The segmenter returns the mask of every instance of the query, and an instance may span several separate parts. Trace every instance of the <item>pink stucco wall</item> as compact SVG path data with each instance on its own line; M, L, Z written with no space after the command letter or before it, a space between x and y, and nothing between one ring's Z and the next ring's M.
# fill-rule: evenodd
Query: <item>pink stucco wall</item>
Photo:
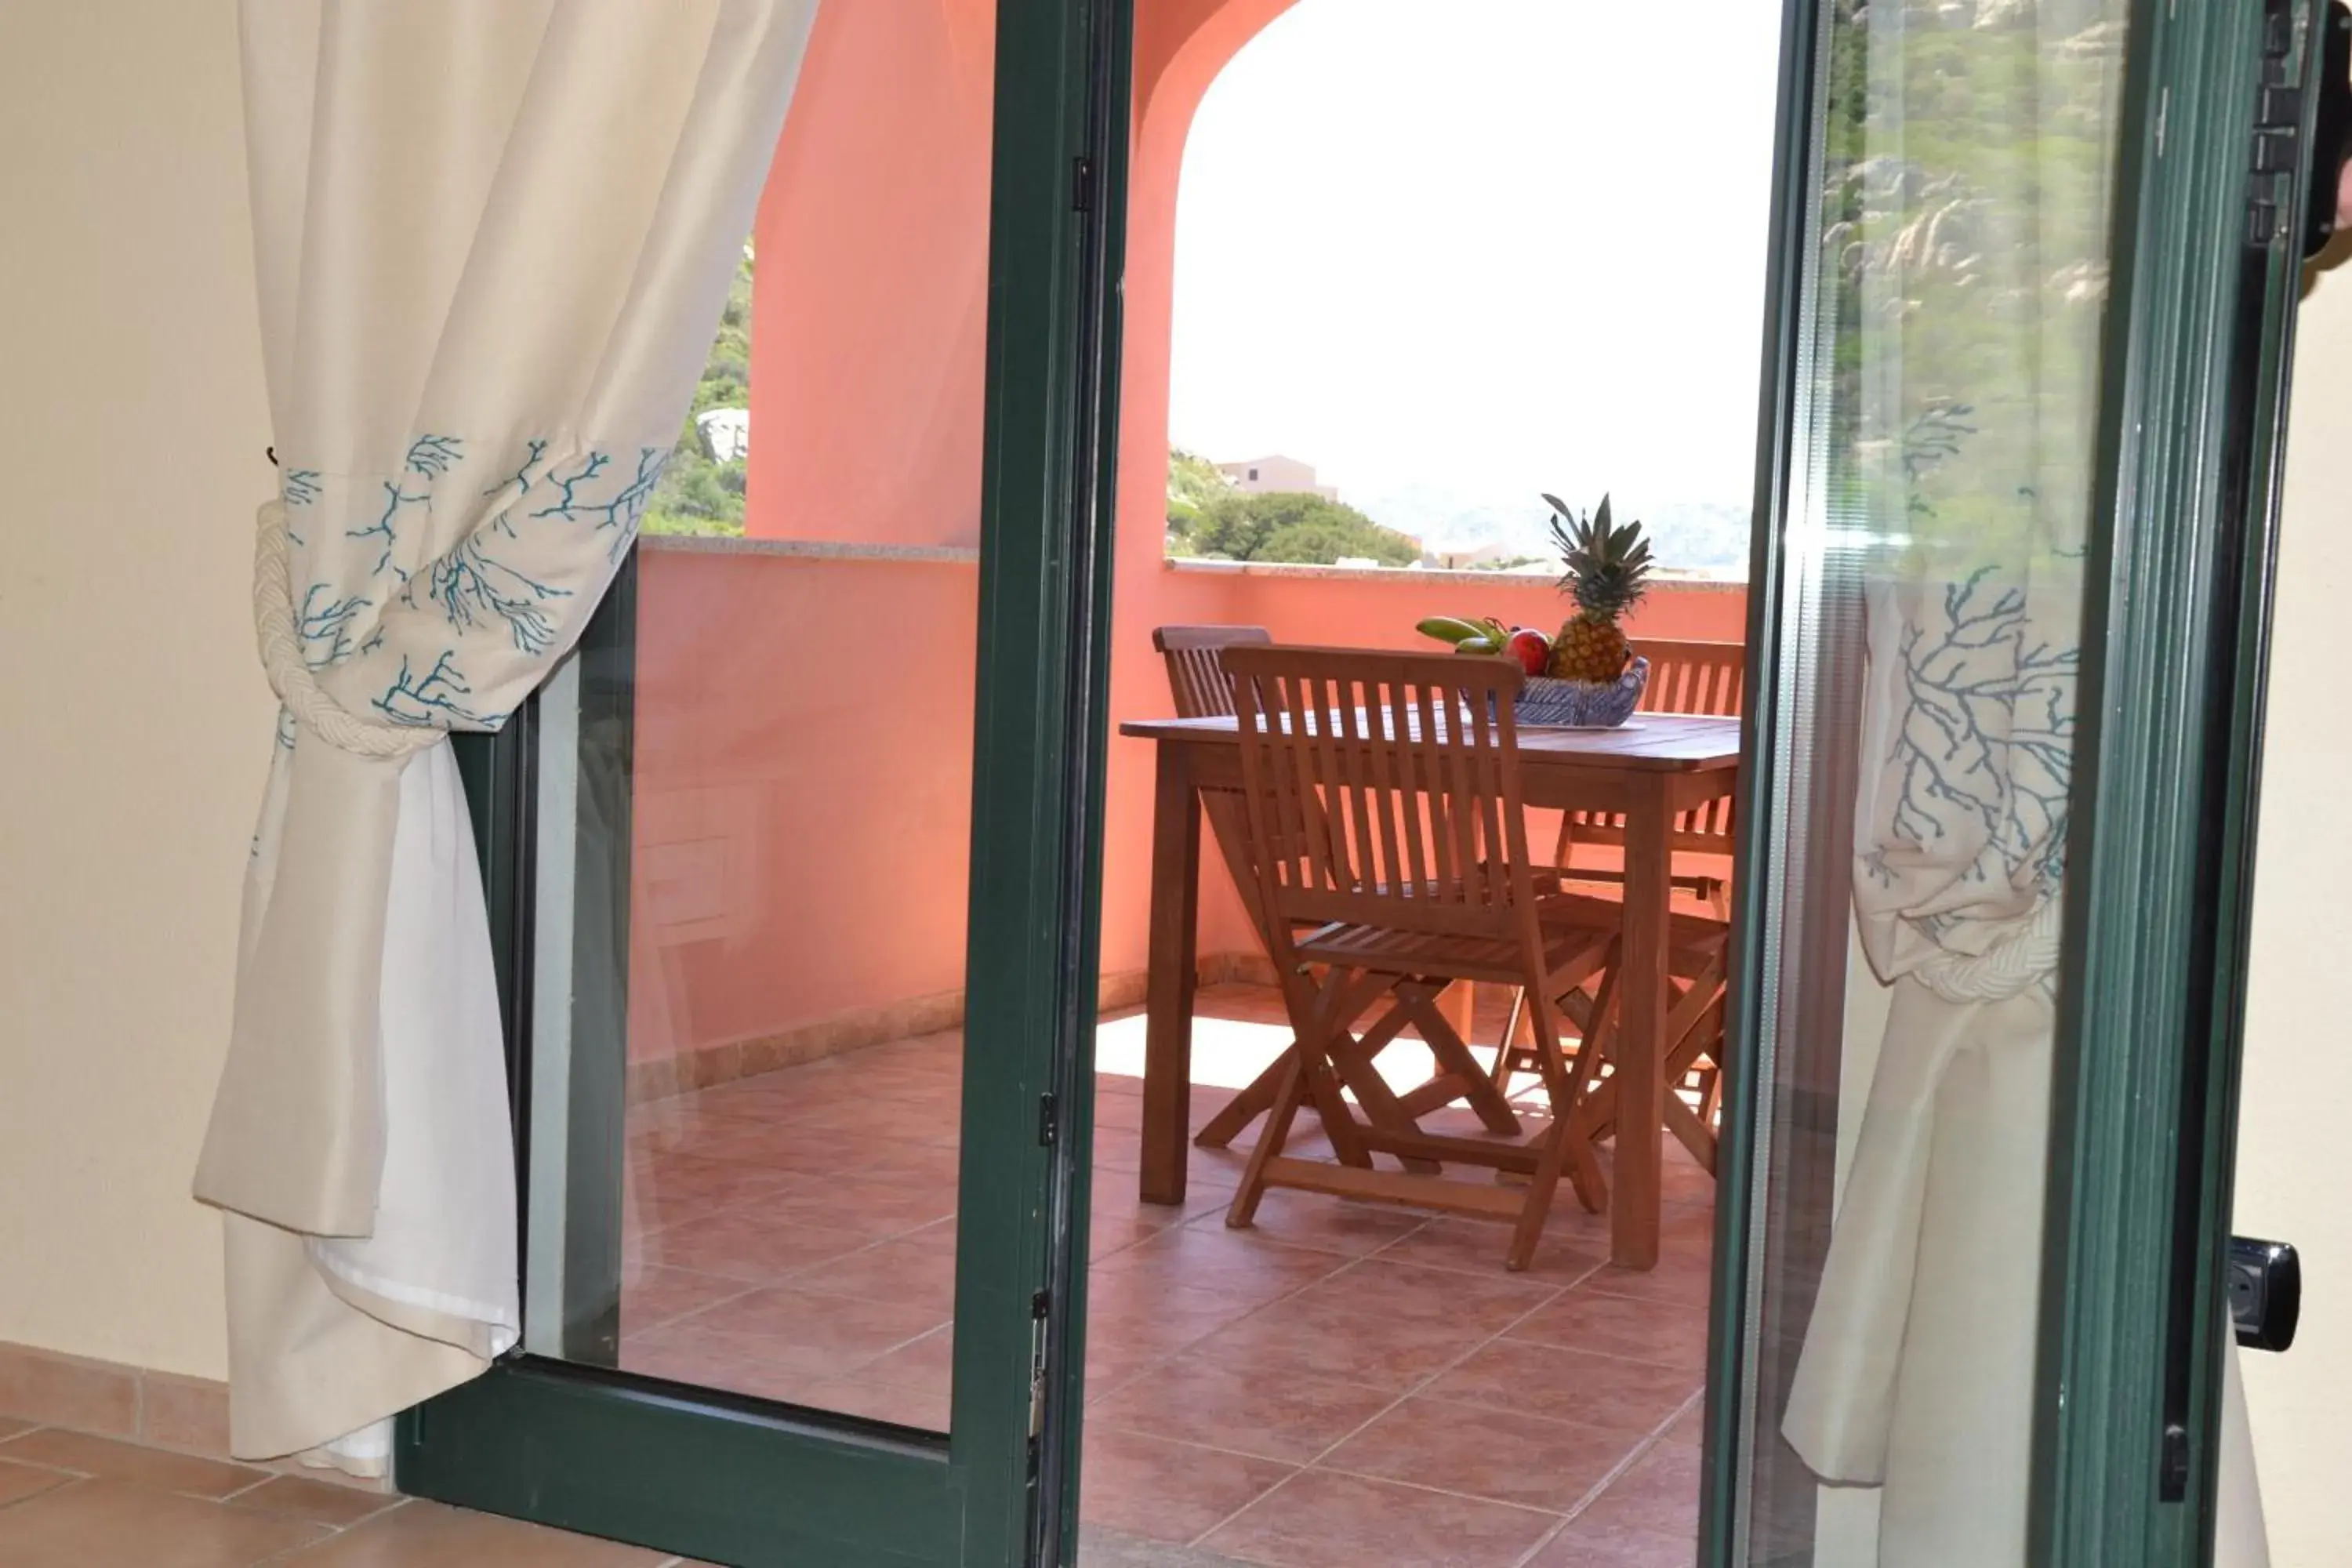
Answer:
M632 1053L643 1058L794 1029L826 1018L953 991L963 984L977 568L962 562L842 560L678 548L655 542L641 552L631 970ZM1501 580L1466 594L1451 584L1365 575L1304 577L1173 571L1157 565L1121 603L1113 633L1118 719L1171 710L1150 630L1172 622L1264 624L1284 641L1414 647L1413 619L1452 607L1545 625L1560 603L1546 583ZM1115 739L1103 894L1103 963L1107 973L1139 973L1147 964L1151 760L1147 743ZM1652 636L1738 639L1746 595L1734 588L1664 589L1656 593L1633 629ZM1211 865L1205 882L1201 939L1204 951L1243 951L1252 941L1223 874Z

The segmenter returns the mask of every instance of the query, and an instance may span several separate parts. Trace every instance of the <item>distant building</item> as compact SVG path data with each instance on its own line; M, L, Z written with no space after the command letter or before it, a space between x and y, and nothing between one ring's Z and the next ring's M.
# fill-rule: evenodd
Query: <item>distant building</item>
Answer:
M1275 455L1237 462L1221 463L1215 466L1237 489L1249 493L1312 493L1335 501L1339 499L1337 488L1318 485L1315 467L1286 456Z
M750 415L746 408L713 408L695 416L695 422L704 447L713 461L721 462L742 460L748 457Z

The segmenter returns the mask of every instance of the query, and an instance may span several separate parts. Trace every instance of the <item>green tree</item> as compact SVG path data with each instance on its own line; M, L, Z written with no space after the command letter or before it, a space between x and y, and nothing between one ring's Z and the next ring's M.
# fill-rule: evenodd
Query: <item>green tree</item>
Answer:
M1309 492L1246 493L1229 489L1207 502L1186 537L1197 554L1229 560L1328 564L1343 557L1368 558L1393 567L1409 565L1420 558L1419 546L1407 536L1380 525L1354 508Z
M1169 457L1167 489L1167 514L1170 531L1178 540L1188 540L1206 507L1218 498L1232 491L1232 482L1212 463L1196 454L1171 447Z
M692 404L644 519L643 532L657 534L741 535L744 530L745 462L740 458L716 462L706 449L694 416L715 408L748 408L754 253L747 242Z

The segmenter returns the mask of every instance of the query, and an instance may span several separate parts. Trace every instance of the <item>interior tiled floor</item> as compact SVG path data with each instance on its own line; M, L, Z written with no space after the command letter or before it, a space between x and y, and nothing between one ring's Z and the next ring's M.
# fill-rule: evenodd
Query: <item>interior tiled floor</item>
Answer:
M1268 1568L1684 1568L1693 1558L1712 1185L1670 1140L1665 1258L1648 1274L1609 1267L1605 1225L1562 1194L1532 1270L1506 1274L1500 1226L1297 1193L1270 1194L1253 1230L1227 1230L1223 1214L1252 1134L1229 1152L1193 1151L1192 1193L1181 1211L1137 1201L1141 1018L1115 1016L1101 1029L1089 1303L1085 1568L1261 1564ZM947 1425L961 1045L951 1035L896 1043L634 1110L624 1366L939 1430ZM1195 1040L1196 1126L1288 1037L1270 992L1226 986L1202 994ZM1382 1058L1401 1084L1426 1075L1407 1041Z
M1531 1271L1506 1274L1500 1226L1293 1193L1270 1194L1253 1230L1228 1231L1222 1213L1246 1149L1193 1152L1192 1197L1181 1210L1140 1204L1136 1195L1141 1019L1107 1018L1100 1034L1081 1568L1682 1568L1693 1560L1711 1186L1670 1142L1665 1258L1647 1274L1608 1266L1605 1226L1562 1197ZM634 1111L623 1363L630 1368L939 1429L948 1417L960 1045L948 1035L884 1046ZM0 1568L670 1568L682 1559L463 1510L47 1428L0 1422ZM1203 994L1195 1045L1196 1125L1278 1051L1287 1035L1269 994L1236 986ZM1382 1061L1400 1082L1426 1072L1406 1041Z
M317 1568L663 1568L683 1559L501 1519L266 1470L170 1453L48 1427L30 1427L0 1420L0 1564L7 1568L256 1568L261 1564Z

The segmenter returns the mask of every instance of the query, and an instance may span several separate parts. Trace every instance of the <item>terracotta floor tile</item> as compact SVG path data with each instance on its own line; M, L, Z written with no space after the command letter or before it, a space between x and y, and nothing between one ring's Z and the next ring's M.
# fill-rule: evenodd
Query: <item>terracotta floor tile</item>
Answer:
M1518 1414L1585 1424L1592 1427L1646 1436L1673 1416L1702 1383L1696 1373L1503 1339L1484 1346L1426 1389L1428 1394L1492 1412Z
M1484 1337L1444 1323L1383 1318L1377 1305L1359 1300L1307 1301L1295 1298L1224 1327L1199 1342L1192 1350L1202 1359L1278 1377L1297 1371L1401 1394L1464 1356Z
M1694 1405L1664 1433L1663 1441L1703 1447L1705 1440L1705 1410L1703 1403Z
M888 1352L941 1326L941 1315L928 1307L824 1296L790 1289L762 1289L723 1303L694 1318L638 1338L644 1346L670 1345L757 1361L788 1373L822 1377L844 1376Z
M660 1264L642 1263L622 1285L621 1322L623 1334L635 1334L704 1309L753 1288L754 1282Z
M1503 1224L1450 1216L1437 1218L1378 1254L1384 1260L1481 1276L1504 1276L1510 1232ZM1606 1263L1608 1244L1605 1226L1594 1231L1564 1221L1565 1212L1575 1208L1573 1197L1562 1194L1528 1271L1514 1278L1560 1285L1576 1283Z
M804 1404L810 1393L824 1377L780 1367L695 1344L634 1338L622 1342L620 1360L623 1370L698 1387L717 1389L793 1404Z
M0 1416L0 1443L34 1429L36 1423Z
M1245 1319L1259 1307L1255 1302L1179 1285L1160 1285L1150 1279L1112 1275L1088 1280L1087 1335L1090 1348L1098 1344L1106 1351L1115 1350L1129 1357L1155 1357L1172 1353Z
M1170 1356L1155 1356L1113 1345L1097 1344L1090 1340L1087 1349L1085 1387L1087 1405L1091 1409L1119 1394L1137 1380L1165 1364Z
M1591 1284L1612 1294L1667 1302L1704 1310L1708 1303L1711 1277L1711 1260L1707 1247L1695 1245L1662 1247L1659 1262L1650 1270L1624 1269L1612 1265L1591 1277Z
M859 1167L873 1157L872 1141L845 1131L835 1131L819 1121L808 1125L771 1123L741 1119L696 1146L698 1154L706 1159L752 1167L771 1173L825 1177Z
M1707 1345L1708 1322L1706 1310L1668 1301L1646 1300L1613 1294L1606 1287L1611 1276L1602 1275L1573 1289L1508 1331L1516 1339L1703 1372Z
M1555 1516L1523 1509L1309 1469L1285 1483L1201 1541L1205 1549L1282 1568L1511 1568L1558 1524Z
M1090 1409L1088 1423L1297 1464L1307 1463L1385 1409L1396 1397L1394 1390L1303 1373L1270 1373L1260 1368L1229 1365L1209 1354L1185 1354L1145 1373Z
M229 1506L340 1528L348 1526L401 1502L399 1496L295 1476L280 1476L235 1496Z
M1299 1293L1297 1300L1303 1308L1336 1301L1355 1305L1387 1321L1421 1323L1449 1328L1469 1343L1504 1331L1558 1298L1559 1286L1496 1270L1490 1275L1470 1276L1395 1261L1384 1254L1355 1264Z
M958 1194L952 1186L940 1187L929 1183L901 1184L886 1179L851 1175L787 1189L758 1205L763 1217L780 1221L793 1221L814 1227L861 1232L872 1239L905 1234L954 1216Z
M325 1542L293 1555L288 1562L304 1568L467 1568L474 1564L499 1568L655 1568L670 1561L670 1555L492 1516L469 1512L416 1500L369 1519Z
M1139 1131L1141 1123L1140 1081L1107 1076L1097 1080L1094 1121L1098 1133L1103 1130Z
M1120 1252L1157 1234L1178 1221L1173 1210L1162 1210L1154 1205L1139 1205L1126 1209L1106 1209L1098 1203L1091 1208L1089 1218L1088 1257L1090 1265L1098 1265Z
M73 1483L78 1479L64 1472L13 1462L0 1456L0 1510L57 1487Z
M118 1481L92 1479L47 1490L0 1511L0 1564L16 1568L245 1568L323 1537L325 1528L304 1521L277 1518Z
M1580 1515L1579 1522L1590 1528L1610 1527L1691 1539L1696 1538L1702 1459L1699 1450L1683 1444L1659 1444Z
M861 1368L858 1375L874 1381L919 1388L948 1389L952 1378L953 1342L952 1324L935 1330L889 1352Z
M1086 1437L1081 1479L1081 1520L1156 1542L1184 1545L1225 1521L1296 1472L1289 1465L1118 1430L1090 1427Z
M814 1225L803 1217L742 1209L684 1220L642 1237L639 1251L644 1268L669 1268L749 1283L775 1283L811 1267L871 1246L875 1237L859 1230Z
M268 1472L257 1468L178 1454L54 1427L19 1436L0 1450L0 1456L16 1462L140 1486L144 1489L217 1500L267 1480Z
M1499 1417L1492 1410L1415 1397L1381 1415L1373 1425L1318 1461L1318 1467L1563 1513L1578 1505L1629 1456L1643 1439L1584 1425L1515 1416Z
M1353 1202L1320 1194L1277 1189L1265 1194L1251 1229L1234 1234L1253 1236L1298 1247L1354 1257L1365 1256L1397 1243L1431 1222L1428 1215L1419 1211ZM1217 1222L1212 1220L1194 1226L1198 1229Z
M951 1409L950 1385L944 1381L929 1388L882 1383L862 1373L816 1384L799 1403L816 1409L887 1422L921 1431L940 1433L949 1432Z
M941 1240L929 1239L929 1233L918 1232L909 1237L881 1243L804 1269L793 1277L793 1287L824 1294L918 1305L932 1310L940 1320L953 1315L957 1261L951 1232Z
M920 1144L891 1143L881 1146L871 1159L860 1164L856 1173L864 1176L892 1181L927 1184L953 1198L960 1177L959 1150L952 1144L927 1143Z
M761 1164L717 1160L697 1153L655 1153L632 1160L625 1168L630 1200L640 1206L658 1208L664 1215L683 1215L697 1212L705 1213L747 1202L765 1202L796 1178Z
M1572 1522L1528 1564L1528 1568L1690 1568L1698 1554L1696 1533L1675 1534L1630 1530L1610 1525L1593 1525L1580 1520Z
M1148 1289L1180 1287L1261 1306L1331 1276L1346 1260L1331 1253L1287 1246L1256 1232L1234 1232L1213 1224L1171 1226L1093 1268L1090 1277L1090 1297L1139 1287Z

